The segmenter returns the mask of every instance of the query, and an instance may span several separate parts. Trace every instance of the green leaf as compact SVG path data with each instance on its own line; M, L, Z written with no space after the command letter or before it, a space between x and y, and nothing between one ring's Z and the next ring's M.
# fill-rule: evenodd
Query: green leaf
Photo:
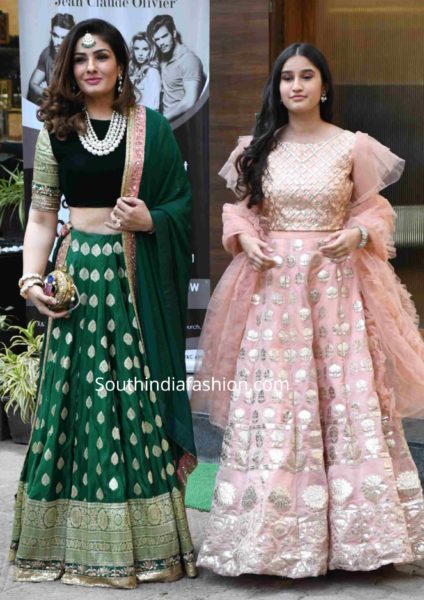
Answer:
M4 408L7 412L11 408L15 414L19 408L23 422L29 422L35 409L36 394L40 365L40 354L42 346L43 334L35 335L36 322L32 319L26 328L14 325L9 326L8 330L14 330L18 333L12 339L8 348L4 343L0 352L0 400L7 398ZM19 347L23 349L18 355L13 350Z
M24 226L25 214L24 179L24 173L18 164L15 169L12 171L3 166L2 167L9 175L9 179L4 178L0 179L0 227L3 223L6 213L9 213L9 223L17 209L21 225Z

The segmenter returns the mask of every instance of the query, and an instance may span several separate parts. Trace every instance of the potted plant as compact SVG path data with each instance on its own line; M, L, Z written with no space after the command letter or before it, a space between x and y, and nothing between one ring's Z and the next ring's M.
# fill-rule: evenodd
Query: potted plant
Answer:
M28 443L30 436L31 428L30 421L35 409L36 395L41 351L43 338L43 334L36 335L35 331L36 323L33 319L26 328L11 324L8 329L17 333L11 338L9 346L3 345L0 351L0 398L4 403L4 409L8 417L8 421L12 439L18 443Z
M0 178L0 230L3 226L7 215L9 216L8 223L10 227L16 212L19 218L20 229L23 230L25 219L25 206L24 183L24 173L18 164L12 172L2 164L2 169L10 176L7 178Z
M11 437L6 415L4 411L0 409L0 441L9 440ZM0 335L3 339L0 340L4 342L5 337L7 334L5 333L8 328L10 324L10 320L9 315L5 314L0 314ZM6 312L14 307L8 307L4 309L0 307L0 311L1 310Z

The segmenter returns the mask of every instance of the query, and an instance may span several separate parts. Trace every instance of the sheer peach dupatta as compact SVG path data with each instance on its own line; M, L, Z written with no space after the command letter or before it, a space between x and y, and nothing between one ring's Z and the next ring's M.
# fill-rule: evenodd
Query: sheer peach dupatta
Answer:
M357 133L353 159L353 174L354 188L349 219L345 227L361 224L369 230L369 241L367 247L352 254L353 265L359 276L366 317L367 330L376 378L384 382L380 401L386 411L397 416L424 418L424 344L418 329L419 319L410 295L405 286L401 283L388 259L393 258L396 254L393 240L396 214L388 201L378 194L380 190L397 181L402 174L404 162L377 141L363 133Z
M353 264L359 276L365 311L368 337L383 410L385 414L424 418L424 344L417 328L418 316L409 294L396 275L388 259L396 256L393 241L395 213L388 201L378 194L381 190L399 179L404 167L404 161L374 139L358 131L353 152L353 176L354 186L349 217L345 227L349 228L359 223L369 230L369 240L365 249L355 250L352 255ZM210 422L224 429L227 424L231 395L229 382L233 380L251 298L262 275L252 269L238 242L238 234L245 233L266 239L266 233L256 209L247 209L246 202L223 205L223 246L234 257L212 295L199 342L198 358L191 402L193 411L209 413ZM239 143L220 172L227 182L227 186L235 191L237 181L236 158L250 142L251 136L240 138Z

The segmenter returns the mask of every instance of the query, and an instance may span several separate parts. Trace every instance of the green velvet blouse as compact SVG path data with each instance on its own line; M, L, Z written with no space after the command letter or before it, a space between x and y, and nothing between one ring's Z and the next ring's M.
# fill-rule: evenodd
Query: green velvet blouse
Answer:
M126 141L126 134L116 149L108 155L98 156L89 153L82 145L78 137L77 133L73 132L63 141L58 140L54 134L49 134L44 127L40 132L35 152L32 192L32 207L43 211L57 211L63 194L68 207L113 207L120 196L125 163ZM110 121L106 121L91 119L93 127L99 139L103 139L106 135Z

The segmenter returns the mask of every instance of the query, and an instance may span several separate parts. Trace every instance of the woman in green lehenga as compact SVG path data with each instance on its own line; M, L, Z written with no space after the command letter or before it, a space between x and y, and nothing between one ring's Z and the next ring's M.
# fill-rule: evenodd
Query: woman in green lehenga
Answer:
M22 291L48 319L32 434L17 494L11 553L17 581L61 580L65 583L131 588L139 581L168 581L196 574L192 546L183 500L185 479L196 463L190 408L185 390L161 391L160 381L185 381L184 344L187 290L191 258L189 240L191 192L176 141L166 120L154 111L136 106L128 71L128 51L119 30L104 21L92 19L76 25L61 46L52 82L38 116L45 123L37 142L34 169L32 204L25 237ZM54 312L53 299L44 294L41 281L54 240L60 199L63 193L70 208L72 227L66 228L56 247L57 264L66 266L80 294L80 305L70 313Z

